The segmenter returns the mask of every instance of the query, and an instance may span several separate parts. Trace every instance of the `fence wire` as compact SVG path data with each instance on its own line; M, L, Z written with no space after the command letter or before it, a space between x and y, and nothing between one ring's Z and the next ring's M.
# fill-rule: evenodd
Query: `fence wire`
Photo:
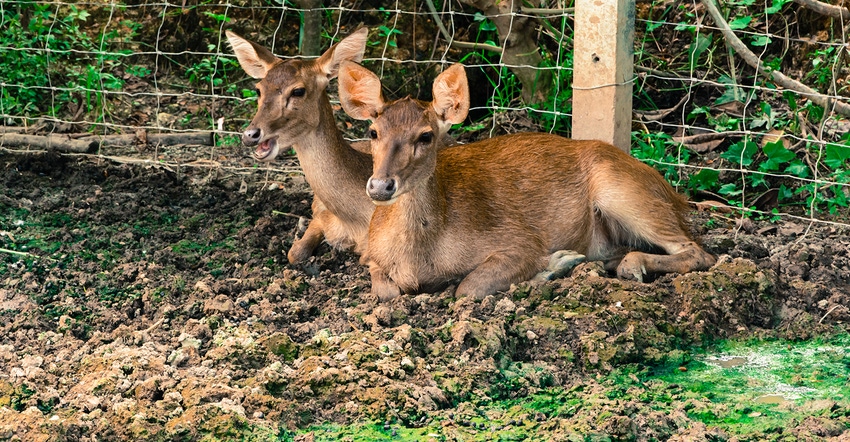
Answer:
M255 82L242 72L224 37L224 30L234 31L271 49L279 58L299 58L309 42L300 41L306 15L318 12L322 50L363 24L371 29L364 64L380 75L390 97L409 95L429 99L431 79L452 62L465 63L473 86L472 120L456 133L463 140L521 130L550 131L570 136L573 4L551 0L533 8L526 5L512 12L495 12L497 2L397 0L378 7L363 1L318 2L261 0L226 2L193 1L163 2L105 0L80 2L0 0L0 112L5 132L92 134L99 136L140 133L214 133L214 144L200 149L148 149L102 146L94 156L113 159L126 158L190 167L219 167L239 171L258 167L239 145L239 135L256 110ZM847 226L847 202L850 195L850 123L840 107L848 104L848 23L804 8L789 0L721 2L719 6L733 32L766 68L763 72L745 63L702 2L637 1L632 154L659 169L672 183L695 198L707 198L753 216L799 219ZM535 66L505 63L505 33L514 38L527 21L538 46L539 62ZM538 78L552 78L545 85L545 98L531 103L518 71L536 69ZM817 106L811 93L787 88L769 76L778 71L814 90L828 105ZM360 138L363 127L337 113L348 138ZM261 165L281 173L292 173L293 167ZM4 150L34 150L4 146ZM493 6L480 10L471 4ZM332 102L338 105L331 85Z

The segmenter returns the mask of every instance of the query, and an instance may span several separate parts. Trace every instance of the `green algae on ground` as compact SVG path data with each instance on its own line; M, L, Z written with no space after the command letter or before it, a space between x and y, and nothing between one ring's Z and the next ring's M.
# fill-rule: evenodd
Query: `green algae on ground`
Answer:
M446 440L525 440L536 435L545 435L553 440L663 440L703 424L706 434L735 435L741 440L776 440L788 435L787 431L800 431L802 423L823 418L833 419L831 431L840 433L850 427L850 335L844 333L828 339L799 342L782 341L742 342L728 341L715 344L716 352L684 355L683 365L648 367L632 364L618 367L606 375L588 375L567 389L559 387L547 388L527 397L499 400L468 400L451 409L430 413L417 422L403 422L391 419L383 423L326 424L314 426L298 432L311 434L315 441ZM811 428L812 433L822 432L824 428Z
M845 333L828 339L819 339L803 342L776 341L760 342L726 342L718 346L718 351L697 357L683 369L675 367L660 371L654 378L682 388L681 399L701 404L686 410L691 418L739 434L768 430L801 422L808 416L829 415L839 408L846 410L850 405L850 335Z

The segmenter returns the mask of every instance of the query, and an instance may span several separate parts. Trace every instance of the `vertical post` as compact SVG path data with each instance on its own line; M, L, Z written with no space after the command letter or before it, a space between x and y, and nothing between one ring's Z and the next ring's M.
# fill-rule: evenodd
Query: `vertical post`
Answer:
M635 5L634 0L576 0L575 17L573 103L572 137L576 139L596 139L608 142L627 152L630 152L630 140L632 109L632 91Z

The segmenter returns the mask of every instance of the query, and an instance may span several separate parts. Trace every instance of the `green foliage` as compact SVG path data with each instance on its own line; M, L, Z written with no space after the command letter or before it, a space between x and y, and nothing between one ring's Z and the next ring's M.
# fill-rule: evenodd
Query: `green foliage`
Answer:
M711 169L700 169L699 171L691 176L688 182L688 188L695 190L707 190L711 191L716 189L719 181L719 171Z
M0 96L0 112L28 117L46 114L56 115L62 109L76 96L80 96L87 112L96 113L106 105L105 91L122 89L123 81L112 72L119 67L120 56L126 52L110 46L114 43L120 43L133 37L138 26L128 27L129 32L120 34L114 31L106 34L91 35L84 30L87 21L90 17L89 12L73 4L57 7L51 3L20 2L14 7L4 7L0 16L0 28L5 29L0 38L0 45L12 48L44 48L38 51L4 50L4 61L0 65L0 76L6 84Z
M827 47L817 49L808 55L811 68L805 75L804 80L812 80L819 88L823 89L830 86L835 75L833 71L839 64L840 58L843 51L837 50L835 46L825 46Z
M679 169L678 164L687 163L690 157L690 152L683 149L677 152L677 156L672 154L673 150L678 148L678 143L674 142L668 134L664 133L655 133L647 134L633 133L632 140L633 147L631 152L634 157L638 159L646 162L658 169L670 183L677 187L682 184L679 174Z
M695 40L689 51L689 65L691 70L695 69L698 61L702 55L710 46L712 42L712 34L699 33L695 36Z
M476 12L474 16L474 21L478 23L477 31L478 32L475 38L475 42L483 43L498 46L497 40L498 42L497 28L494 23L480 12Z
M396 39L397 35L403 34L403 32L396 28L391 28L385 25L378 26L379 35L389 46L394 48L397 47L397 43Z
M745 138L745 139L731 145L727 151L721 154L721 158L726 159L734 163L745 167L749 166L753 163L754 157L758 150L758 146L753 142Z
M212 90L224 87L227 93L234 94L241 88L234 82L228 81L228 74L234 73L238 73L240 68L238 62L235 58L226 58L207 56L186 69L186 76L191 83L197 85L208 85ZM211 52L215 51L216 46L210 43L207 48Z

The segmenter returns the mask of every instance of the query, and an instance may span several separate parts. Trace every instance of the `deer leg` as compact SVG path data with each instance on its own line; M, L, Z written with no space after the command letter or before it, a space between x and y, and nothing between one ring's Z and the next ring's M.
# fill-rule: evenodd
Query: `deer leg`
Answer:
M511 284L528 280L536 274L540 269L545 268L548 257L543 253L527 253L493 253L482 263L464 278L458 286L456 293L457 297L466 296L471 296L475 299L481 299L498 291L507 290ZM530 259L529 256L536 256Z
M535 275L532 281L547 281L557 279L565 276L577 265L584 261L586 256L571 250L558 250L549 257L549 263L545 270Z
M400 296L401 292L400 287L391 280L381 268L374 264L370 264L369 268L371 279L371 293L378 298L379 302L386 302Z
M314 218L310 222L306 230L302 236L294 241L292 246L288 252L287 257L290 264L296 264L304 261L310 257L324 238L324 223L321 215L325 212L319 212L318 214L314 214Z
M714 257L702 249L699 245L692 241L673 245L667 244L658 244L670 254L666 255L658 255L635 251L629 253L622 259L617 267L618 278L643 281L643 275L663 273L686 273L692 271L707 270L717 261Z
M617 252L616 247L628 247L636 245L651 245L662 249L667 255L659 255L636 251L628 252L618 263L612 258L610 266L616 265L618 278L642 281L644 275L664 273L686 273L692 271L706 270L716 262L715 258L704 250L690 237L684 215L687 210L687 203L658 173L642 165L623 169L626 174L620 173L620 179L601 182L595 201L596 207L606 228L609 253ZM603 175L610 178L613 173Z

